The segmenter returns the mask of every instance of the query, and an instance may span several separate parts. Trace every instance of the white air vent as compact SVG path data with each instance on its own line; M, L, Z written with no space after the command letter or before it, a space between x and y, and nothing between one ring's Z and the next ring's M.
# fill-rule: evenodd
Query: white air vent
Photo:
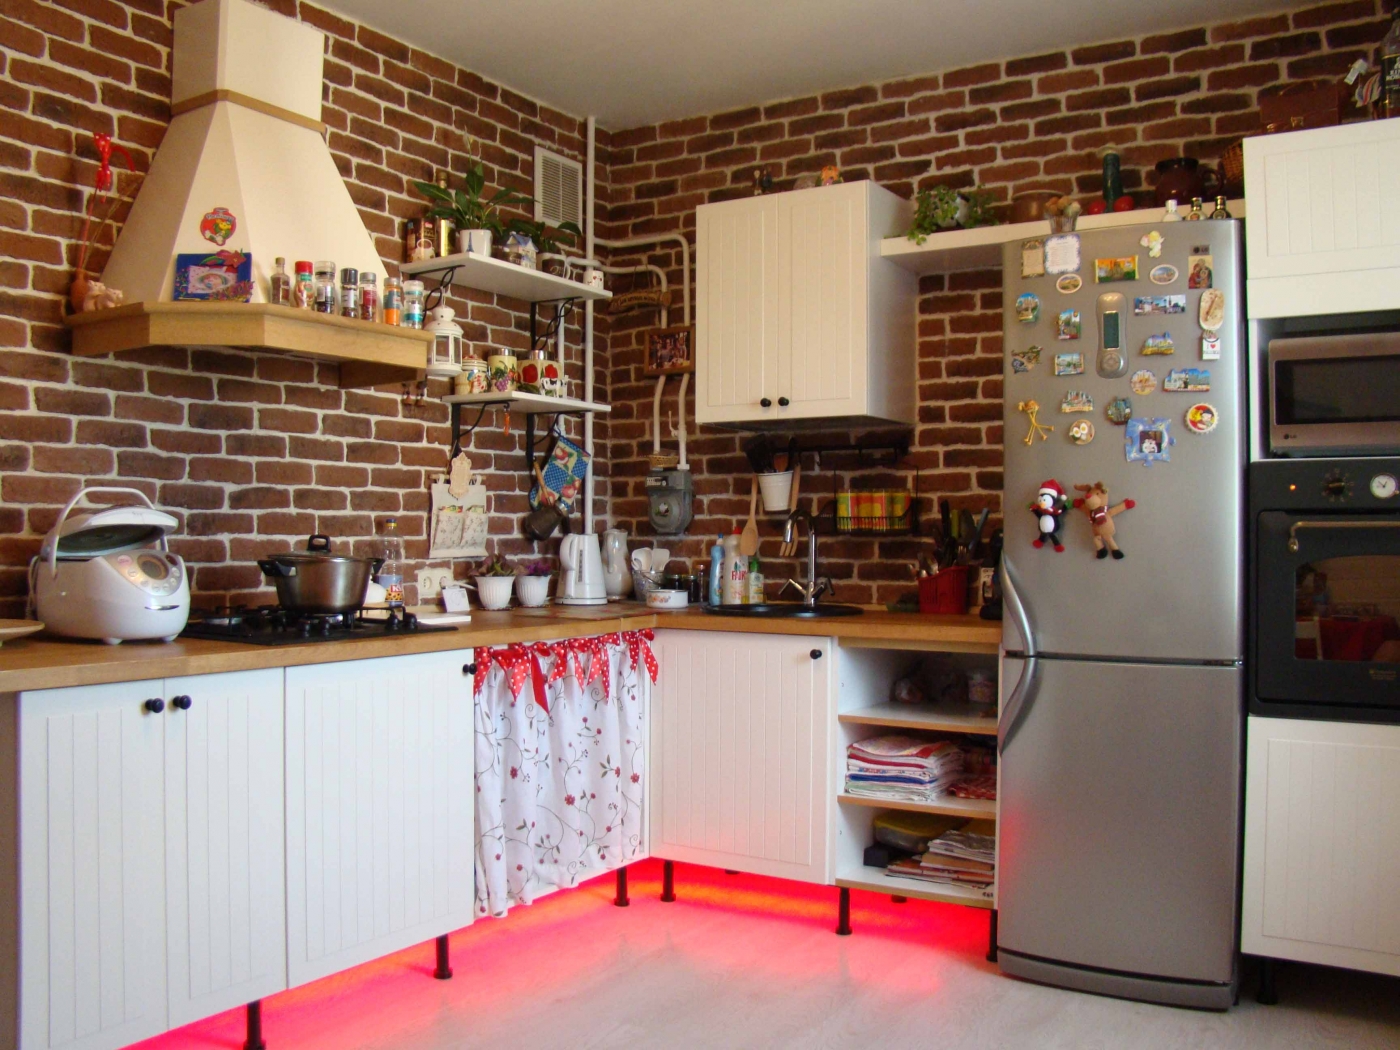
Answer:
M535 219L554 227L568 220L582 227L582 165L536 145L535 152Z

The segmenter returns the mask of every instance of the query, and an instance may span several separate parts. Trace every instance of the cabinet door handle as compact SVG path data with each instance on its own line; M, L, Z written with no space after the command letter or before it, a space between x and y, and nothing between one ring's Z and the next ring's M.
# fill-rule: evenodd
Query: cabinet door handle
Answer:
M149 712L157 715L165 710L165 701L161 698L152 698L145 701L143 705L144 709Z
M772 403L771 399L765 397L760 400L760 406L766 409L771 407Z
M475 676L477 669L477 664L474 662L470 663L464 664L462 670L464 675L471 676Z
M187 695L178 695L172 698L171 702L174 707L183 711L188 711L192 705L192 698Z
M781 407L788 407L790 404L790 400L786 397L780 397L778 400L778 405Z
M823 655L823 650L813 648L810 652L810 656L812 660L819 660Z

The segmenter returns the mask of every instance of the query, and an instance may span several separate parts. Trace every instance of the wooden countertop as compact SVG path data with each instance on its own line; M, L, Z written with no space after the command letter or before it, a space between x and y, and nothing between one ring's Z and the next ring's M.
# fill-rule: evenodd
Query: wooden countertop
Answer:
M41 635L8 642L0 647L0 695L31 690L313 664L576 637L647 628L658 628L835 637L845 646L899 648L994 653L1000 638L1001 623L968 616L929 616L870 610L860 616L813 620L766 619L711 615L698 608L672 613L657 613L637 603L627 602L605 606L577 607L552 606L496 612L473 610L471 622L447 632L363 640L341 645L311 643L269 647L199 639L117 645L47 639Z

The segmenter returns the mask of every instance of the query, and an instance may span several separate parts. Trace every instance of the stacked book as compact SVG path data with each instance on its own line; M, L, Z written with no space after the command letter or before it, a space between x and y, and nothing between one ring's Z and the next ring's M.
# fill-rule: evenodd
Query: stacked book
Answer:
M893 862L887 868L888 874L932 883L953 884L985 889L995 882L995 836L993 826L988 822L977 821L957 830L946 831L930 841L925 852L912 858Z
M874 737L856 742L848 746L846 789L847 794L888 800L928 803L944 793L963 773L963 753L956 744L949 741L932 741L897 734Z

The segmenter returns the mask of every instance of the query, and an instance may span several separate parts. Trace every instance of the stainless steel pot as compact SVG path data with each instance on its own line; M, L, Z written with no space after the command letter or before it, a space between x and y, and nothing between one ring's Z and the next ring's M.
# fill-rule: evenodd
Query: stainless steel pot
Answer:
M310 537L305 551L274 554L257 562L263 574L274 582L280 604L290 612L304 614L335 614L353 612L363 606L369 577L382 565L382 559L334 554L331 550L329 537L317 534Z

